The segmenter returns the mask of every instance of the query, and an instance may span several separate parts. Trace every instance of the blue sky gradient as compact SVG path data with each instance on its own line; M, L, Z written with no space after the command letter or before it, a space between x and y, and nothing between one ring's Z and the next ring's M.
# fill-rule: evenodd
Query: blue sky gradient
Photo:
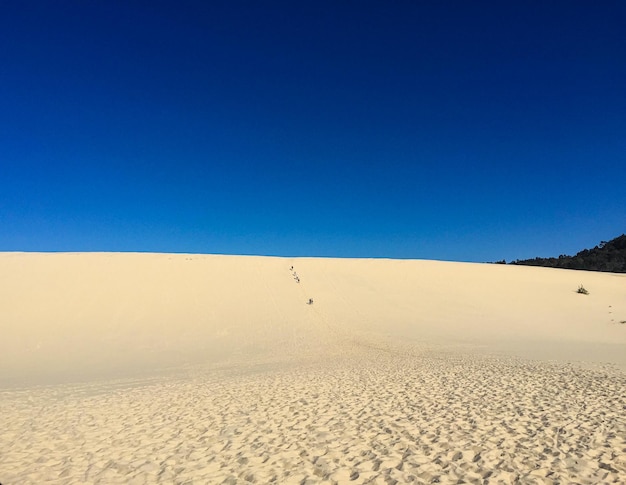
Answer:
M626 232L626 5L622 2L277 2L203 1L193 2L36 1L0 3L0 251L147 251L306 256L379 257L487 261L573 253Z

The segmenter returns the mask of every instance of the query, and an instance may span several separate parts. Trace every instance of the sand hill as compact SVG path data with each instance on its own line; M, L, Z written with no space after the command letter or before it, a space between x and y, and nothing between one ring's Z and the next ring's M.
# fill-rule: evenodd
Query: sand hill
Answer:
M0 483L239 483L451 483L466 482L583 483L626 481L626 290L626 275L515 266L406 260L297 258L122 253L0 253L0 330L4 344L0 359ZM590 295L575 292L582 283Z

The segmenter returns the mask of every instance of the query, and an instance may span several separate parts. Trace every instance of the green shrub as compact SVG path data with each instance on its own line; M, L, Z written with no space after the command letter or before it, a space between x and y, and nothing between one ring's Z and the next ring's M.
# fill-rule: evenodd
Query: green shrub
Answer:
M580 285L577 291L577 293L587 295L589 294L588 290L585 289L583 285Z

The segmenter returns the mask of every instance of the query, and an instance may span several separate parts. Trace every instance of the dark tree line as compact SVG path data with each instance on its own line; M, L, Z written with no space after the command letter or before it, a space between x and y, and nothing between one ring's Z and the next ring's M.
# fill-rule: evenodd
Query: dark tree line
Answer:
M626 273L626 235L624 234L610 241L603 241L597 246L592 249L585 249L579 252L575 256L562 255L557 258L537 258L525 260L517 260L510 263L511 264L560 268L622 273Z

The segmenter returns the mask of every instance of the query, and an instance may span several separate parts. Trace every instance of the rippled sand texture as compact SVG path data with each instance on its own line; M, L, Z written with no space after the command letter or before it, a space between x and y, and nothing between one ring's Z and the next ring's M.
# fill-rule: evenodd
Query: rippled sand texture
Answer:
M574 366L443 352L394 354L370 350L359 357L307 364L286 369L199 371L194 374L137 383L127 382L5 391L0 394L0 467L3 484L38 484L48 480L58 483L146 484L157 483L278 483L282 484L335 483L582 483L624 483L626 479L626 375L610 369L583 370Z

